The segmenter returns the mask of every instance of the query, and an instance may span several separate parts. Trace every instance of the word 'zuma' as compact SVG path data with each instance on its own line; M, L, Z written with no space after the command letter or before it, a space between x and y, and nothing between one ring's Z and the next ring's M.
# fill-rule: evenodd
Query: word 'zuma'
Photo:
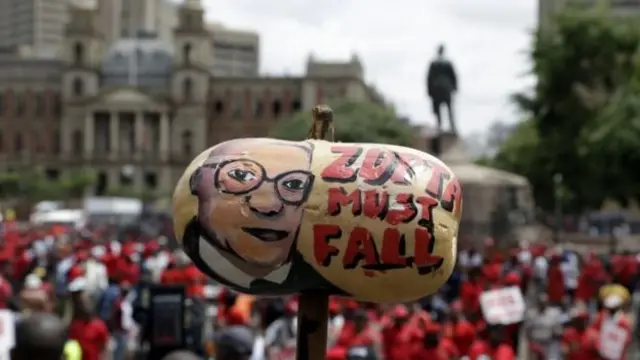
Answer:
M459 182L445 167L434 161L430 161L418 155L406 153L400 153L378 148L368 149L360 166L355 165L364 152L362 147L345 145L332 147L331 152L341 155L322 171L321 176L325 182L336 183L352 183L359 179L368 185L379 186L390 182L397 185L413 185L416 175L416 168L422 169L426 168L430 170L430 176L424 185L425 192L432 197L439 200L441 207L445 210L451 212L460 208L461 204L461 187Z
M451 174L443 167L412 154L401 154L380 149L369 149L360 167L355 165L364 151L359 146L334 146L331 151L342 155L321 172L324 181L344 184L360 180L372 186L380 186L389 182L402 186L412 186L416 174L413 166L428 166L432 175L425 185L425 197L409 193L390 193L376 189L366 190L356 190L349 194L343 187L331 187L328 192L328 216L338 216L344 207L351 206L351 215L378 219L390 225L382 233L381 249L378 249L372 235L366 228L356 227L350 232L342 259L342 264L345 269L354 268L362 263L362 269L383 271L383 270L415 267L420 274L427 274L441 267L444 258L433 254L434 245L432 211L439 199L442 207L451 212L460 206L460 186L455 178L444 187L444 182L452 178ZM333 257L338 256L340 252L338 248L330 244L331 240L342 239L342 230L338 225L321 224L314 226L314 252L317 263L323 266L329 266ZM400 224L416 221L418 225L413 234L413 251L408 251L405 236L395 227ZM413 256L406 256L407 252L412 252Z

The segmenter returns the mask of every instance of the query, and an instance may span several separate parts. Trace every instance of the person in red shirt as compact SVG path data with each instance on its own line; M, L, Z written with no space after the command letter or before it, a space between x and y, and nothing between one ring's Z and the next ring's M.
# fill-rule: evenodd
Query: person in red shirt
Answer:
M117 279L121 282L125 281L132 284L138 284L141 276L140 268L138 264L139 256L132 247L123 247L122 253L122 257L120 259L117 272L118 274Z
M564 329L562 337L562 351L564 360L587 360L594 359L592 355L597 355L597 350L598 338L596 330L592 327L588 327L589 315L585 309L577 308L572 312L570 325Z
M487 329L488 338L487 342L479 338L474 341L470 348L469 356L469 360L480 360L486 358L493 360L515 360L516 358L515 353L512 347L504 341L504 331L501 325L490 325Z
M408 323L410 315L405 305L397 305L392 310L389 322L383 327L382 336L382 342L385 359L390 360L405 360L410 358L412 350L420 339L420 334L418 328L412 324Z
M182 269L182 281L186 288L186 295L189 297L197 297L199 298L204 296L204 288L207 283L207 278L192 262Z
M480 296L483 291L483 287L481 283L481 270L478 268L472 268L468 274L468 279L463 281L461 285L460 298L462 307L468 318L475 319L475 317L480 311Z
M247 325L245 317L243 315L235 306L237 299L237 295L227 289L223 289L218 297L218 311L216 317L216 328L222 328L235 325Z
M461 310L454 306L452 306L452 319L453 329L452 340L456 347L460 351L461 356L468 355L471 347L477 335L474 325L470 322L462 315Z
M70 272L69 277L69 291L71 294L71 298L73 310L73 316L68 329L68 334L69 338L78 342L82 350L83 360L101 360L107 347L109 339L109 333L106 324L98 317L93 315L90 309L86 295L84 293L84 285L87 283L79 272L78 267L74 267Z
M561 305L564 297L565 293L564 275L561 269L561 257L557 254L553 254L550 263L547 276L547 294L550 304L555 305Z
M418 346L410 359L415 360L421 360L425 359L434 360L442 360L457 359L460 355L458 350L450 340L440 335L442 329L440 325L432 321L424 325L423 331L424 335L422 344Z

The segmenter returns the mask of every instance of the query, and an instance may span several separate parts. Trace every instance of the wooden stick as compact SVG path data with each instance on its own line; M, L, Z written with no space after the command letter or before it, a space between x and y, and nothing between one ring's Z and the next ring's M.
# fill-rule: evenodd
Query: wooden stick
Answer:
M297 360L324 360L326 355L328 316L329 296L326 292L314 291L300 294L298 312L297 344L296 357ZM333 112L331 108L325 105L318 105L312 109L313 121L308 138L313 139L335 141L335 131L333 121Z

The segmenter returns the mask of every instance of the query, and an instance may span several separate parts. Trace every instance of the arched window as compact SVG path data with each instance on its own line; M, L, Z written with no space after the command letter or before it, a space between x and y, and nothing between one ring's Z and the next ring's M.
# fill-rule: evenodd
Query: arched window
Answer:
M74 130L72 134L72 150L74 154L82 154L83 150L83 134L81 130Z
M182 134L182 149L184 154L187 155L191 155L192 153L193 146L192 145L192 135L191 131L187 130L185 130Z
M84 47L82 43L78 42L74 44L73 53L73 58L74 62L76 65L80 65L83 63L84 59Z
M73 85L72 83L73 89L73 94L76 96L82 96L84 92L84 84L81 78L77 77L73 79Z
M187 78L183 80L183 91L184 99L187 100L191 100L193 96L193 84L191 78Z
M191 63L192 48L192 46L190 43L186 43L183 47L183 60L186 66L187 65Z

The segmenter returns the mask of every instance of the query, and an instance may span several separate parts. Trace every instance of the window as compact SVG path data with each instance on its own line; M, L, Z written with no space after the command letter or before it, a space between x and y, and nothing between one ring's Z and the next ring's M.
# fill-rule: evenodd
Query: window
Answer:
M233 101L233 110L232 117L235 118L241 118L243 115L243 98L239 95L241 94L236 94Z
M59 179L60 175L60 171L57 169L53 169L49 168L45 170L45 175L47 179L51 181L55 181Z
M254 103L253 116L256 118L260 118L263 116L264 110L264 105L262 100L256 100Z
M281 115L282 109L282 105L281 101L277 100L275 100L272 105L272 112L274 117L278 117Z
M72 134L72 152L77 155L82 153L83 151L83 135L81 130L75 130Z
M183 89L184 99L187 100L191 100L193 96L193 86L192 81L190 78L186 78L183 82Z
M73 85L72 83L73 88L73 92L74 96L82 96L84 91L84 85L82 81L83 80L78 77L77 77L73 79Z
M302 107L301 105L301 101L299 100L294 100L292 106L293 111L298 112L296 111L300 111Z
M184 63L185 65L189 65L191 62L192 45L189 43L188 43L184 45L183 50L183 57Z
M53 105L53 111L54 115L58 117L61 116L62 112L61 102L61 98L59 94L55 94L54 96Z
M37 93L35 97L35 112L36 116L43 116L45 112L45 102L44 95L40 93Z
M74 44L73 53L73 60L75 65L80 65L83 63L84 59L84 47L82 43L78 42Z
M182 133L182 145L183 153L186 155L191 155L192 153L192 135L190 131L187 130Z
M17 152L22 152L24 147L22 134L18 133L19 134L15 135L14 142L14 151Z
M217 100L215 103L214 108L215 114L218 115L223 115L224 113L224 104L221 100Z
M61 151L60 130L55 130L52 136L52 150L54 154L59 154Z
M1 92L0 93L0 115L1 117L4 113L5 103L4 104L5 99L5 95Z
M152 172L149 172L145 173L144 178L145 187L149 189L155 190L157 187L157 177L156 173Z
M15 115L18 117L24 116L26 109L25 97L24 96L20 94L16 94L15 101L16 101L15 108Z
M43 143L40 138L40 134L36 131L33 131L31 139L30 139L35 153L42 153L44 150Z

